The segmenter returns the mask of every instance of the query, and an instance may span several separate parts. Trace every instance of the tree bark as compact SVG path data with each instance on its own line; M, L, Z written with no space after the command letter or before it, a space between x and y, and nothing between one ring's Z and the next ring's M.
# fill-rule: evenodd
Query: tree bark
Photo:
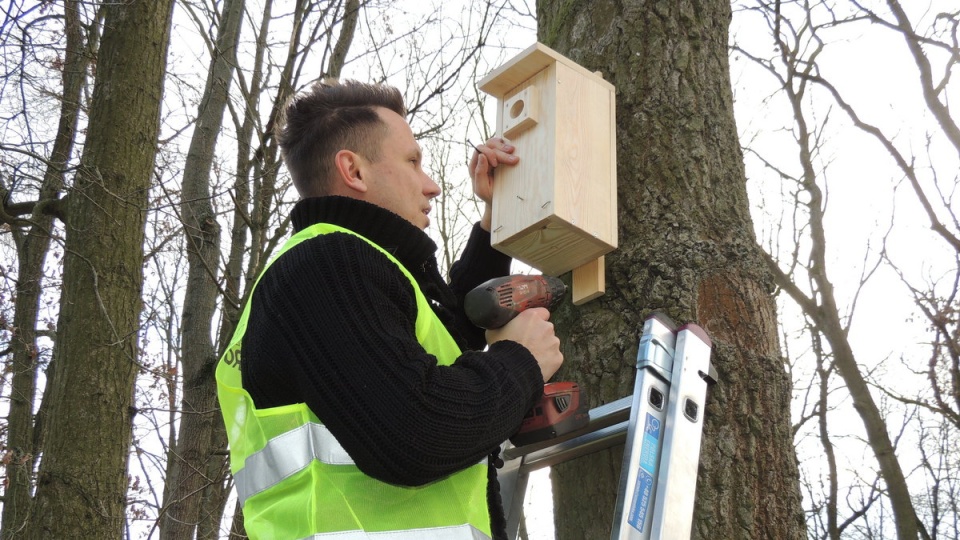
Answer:
M56 372L50 387L49 423L39 471L35 503L27 529L29 538L121 538L124 532L128 453L131 441L134 383L138 368L138 335L143 275L143 243L146 211L157 143L162 95L173 0L104 5L106 13L85 145L68 205L62 294L55 355Z
M220 422L214 373L218 355L211 336L218 291L217 279L220 251L220 227L211 202L210 177L216 146L229 96L229 90L237 62L236 51L245 4L244 0L225 0L206 85L199 108L197 120L185 163L182 188L181 217L187 242L188 274L181 328L183 397L181 404L180 431L170 457L170 474L165 485L164 512L160 524L162 540L192 540L200 519L201 501L205 486L220 479L208 479L207 465L213 454L212 437L215 422Z
M2 538L14 538L23 530L32 502L33 472L37 461L38 449L35 444L34 408L37 391L38 364L37 327L44 265L50 244L54 217L41 210L43 202L56 200L64 186L64 170L70 158L75 141L82 90L89 58L84 52L82 30L76 0L67 0L64 5L65 60L62 77L63 86L58 130L38 198L39 204L35 205L29 229L23 233L13 229L18 258L14 327L10 343L12 358L11 396L8 422L6 466L6 484L2 516Z
M607 295L577 308L563 307L554 316L567 361L557 380L577 380L588 390L592 406L619 398L632 392L636 353L645 315L662 309L678 322L694 321L706 328L714 343L712 360L720 379L708 394L692 538L805 538L805 529L790 417L791 384L781 359L771 281L755 239L746 192L743 164L734 120L727 51L730 4L725 0L658 2L604 0L592 2L538 1L539 40L589 69L598 70L617 87L617 122L619 249L607 256ZM618 485L622 449L612 449L553 468L557 538L601 538L609 536Z

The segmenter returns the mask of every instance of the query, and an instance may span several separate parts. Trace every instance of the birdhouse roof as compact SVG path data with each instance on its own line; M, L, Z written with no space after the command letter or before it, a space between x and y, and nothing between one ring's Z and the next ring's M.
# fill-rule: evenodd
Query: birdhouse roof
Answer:
M490 73L480 81L479 88L484 92L499 98L551 64L558 62L565 65L586 77L602 81L605 85L609 85L598 72L593 73L557 52L538 42L529 47L507 62Z

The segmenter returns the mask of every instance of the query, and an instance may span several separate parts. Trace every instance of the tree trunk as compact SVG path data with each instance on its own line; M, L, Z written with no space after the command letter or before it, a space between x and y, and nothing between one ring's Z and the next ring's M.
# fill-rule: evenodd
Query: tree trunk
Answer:
M233 334L250 287L270 251L265 240L268 219L274 212L274 191L278 168L276 144L272 139L272 120L265 133L258 134L263 146L252 152L250 142L258 125L256 99L261 94L267 37L272 16L272 1L264 4L263 18L260 25L249 88L244 89L246 106L238 132L237 176L234 186L235 207L230 250L224 271L223 288L225 295L219 335L219 355L223 352ZM228 472L226 433L221 423L212 432L212 455L207 467L208 478L215 482L205 487L201 523L197 538L216 538L230 485L225 479ZM283 65L282 83L269 116L273 119L282 107L296 84L292 79L301 71L296 68L297 61L302 59L301 29L311 6L299 1L294 13L295 22L289 44L287 60ZM327 75L339 76L354 36L361 6L357 0L346 0L339 14L335 9L331 16L340 19L340 33L326 67ZM238 508L231 535L243 535L242 516ZM245 242L252 223L254 232L252 247L248 248ZM247 271L244 275L243 260L250 253ZM242 283L245 276L248 291L241 294ZM279 230L275 239L284 235Z
M602 0L590 3L540 0L538 4L539 40L589 69L598 70L617 87L617 122L619 249L607 256L607 294L580 307L560 309L554 317L567 361L557 380L577 380L588 390L592 406L622 397L632 392L636 354L644 317L654 310L663 310L678 322L694 321L705 327L714 342L712 361L720 377L708 394L693 527L693 538L805 538L805 530L790 418L791 385L780 356L772 286L755 239L747 198L743 165L734 119L727 52L730 5L727 0L652 2ZM553 468L556 526L559 538L600 538L609 537L623 451L616 448Z
M218 343L218 357L225 350L241 316L243 272L243 261L248 248L247 243L251 194L252 147L250 142L253 138L258 119L257 97L261 94L266 50L266 40L273 17L271 0L267 0L263 6L262 19L256 34L262 37L255 40L256 46L248 87L242 89L244 107L240 123L237 127L237 158L233 197L235 203L229 253L223 272L223 304ZM214 450L208 465L208 474L217 481L205 488L201 521L198 529L198 540L214 540L219 537L220 526L232 485L227 478L229 470L228 443L224 425L218 420L211 435L211 446ZM234 517L234 524L239 523L242 532L242 514ZM249 282L254 276L246 276ZM240 514L239 504L237 508L236 514Z
M185 164L182 189L181 216L187 241L188 276L181 327L183 396L181 408L180 431L170 459L170 474L165 485L164 514L161 523L161 540L192 540L200 518L201 500L206 484L219 481L207 477L207 465L212 456L212 434L215 422L220 422L216 396L215 367L218 356L211 335L218 291L217 276L220 252L220 227L211 202L210 176L216 145L229 95L229 90L236 64L236 49L244 7L244 0L225 0L206 85Z
M134 384L138 366L138 334L141 305L144 227L149 190L157 144L162 93L173 0L106 4L105 22L85 146L68 205L62 295L55 354L56 374L50 387L49 420L28 536L32 538L122 538L127 484L126 466L131 438Z
M288 98L294 94L296 81L301 71L298 67L298 61L303 53L303 36L310 34L306 30L307 17L314 6L305 0L296 0L293 12L292 29L288 43L287 54L281 68L277 90L262 137L260 145L254 153L253 166L254 190L252 194L252 204L248 214L251 239L246 274L250 280L255 278L266 263L273 247L286 235L286 225L277 228L272 239L268 237L270 218L276 209L274 205L277 191L277 179L279 171L278 146L272 131ZM268 35L258 35L258 48L261 41L268 42Z
M360 0L346 0L343 11L341 30L339 36L331 54L326 71L326 76L339 79L342 70L350 47L352 45L357 23L359 19L360 4Z
M67 0L64 5L65 61L62 78L63 89L58 129L29 230L24 233L14 230L18 261L13 335L11 336L12 366L11 396L7 427L6 483L2 516L2 538L12 538L22 531L32 503L33 472L38 452L35 442L33 411L36 397L38 372L36 330L42 286L43 269L50 243L54 218L42 208L56 200L64 186L63 171L70 158L75 139L80 106L80 100L88 59L83 50L83 34L75 0Z
M766 261L775 283L795 301L829 345L834 367L849 392L854 407L861 419L871 448L877 459L891 507L898 539L914 540L921 534L928 537L917 517L906 476L896 454L896 449L880 407L871 394L870 387L857 361L848 338L848 329L842 321L834 292L835 288L828 275L827 238L825 226L826 196L819 185L817 156L820 151L820 126L811 127L803 109L810 82L820 84L833 95L841 109L849 115L855 126L875 135L881 134L866 126L830 83L820 77L816 60L820 50L816 48L808 57L798 53L782 34L775 34L776 44L786 69L783 91L792 109L799 162L803 172L799 184L807 202L803 202L809 221L802 227L809 239L809 248L794 250L794 261L786 263L792 270L805 269L794 277L786 274L772 256L766 255ZM836 478L831 474L827 508L829 533L838 534L833 501ZM801 279L807 281L815 293L809 296L798 283ZM775 9L772 16L777 28L781 27L781 14ZM890 0L895 12L898 5ZM820 347L817 354L825 354Z

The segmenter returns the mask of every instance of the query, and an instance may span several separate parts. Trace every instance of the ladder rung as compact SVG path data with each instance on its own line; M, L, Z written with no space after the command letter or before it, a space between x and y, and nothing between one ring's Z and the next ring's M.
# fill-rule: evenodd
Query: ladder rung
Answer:
M621 444L625 443L629 421L625 421L557 444L551 447L540 450L525 456L520 468L521 473L526 473L557 464Z
M589 415L590 420L587 426L580 430L555 438L533 444L507 448L503 451L502 458L506 461L537 453L541 450L555 447L562 444L566 441L582 443L581 438L623 421L629 420L633 396L627 396L615 401L602 405L590 410Z

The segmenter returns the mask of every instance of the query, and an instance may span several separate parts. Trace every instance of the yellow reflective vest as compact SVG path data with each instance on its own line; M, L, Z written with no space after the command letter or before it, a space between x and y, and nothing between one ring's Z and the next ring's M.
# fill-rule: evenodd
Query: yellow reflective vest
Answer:
M243 511L246 531L250 538L271 540L311 538L398 540L478 540L491 538L490 521L486 498L488 466L485 461L424 486L411 487L388 484L366 475L357 468L350 456L305 403L258 409L241 384L241 342L246 329L251 303L249 299L230 344L217 366L216 375L219 400L229 441L231 469ZM434 313L415 280L397 259L368 239L335 225L320 223L306 228L290 238L264 271L285 252L301 242L322 234L337 232L352 234L368 242L395 263L409 280L415 292L417 303L416 335L419 343L443 365L451 365L462 353L455 341Z

